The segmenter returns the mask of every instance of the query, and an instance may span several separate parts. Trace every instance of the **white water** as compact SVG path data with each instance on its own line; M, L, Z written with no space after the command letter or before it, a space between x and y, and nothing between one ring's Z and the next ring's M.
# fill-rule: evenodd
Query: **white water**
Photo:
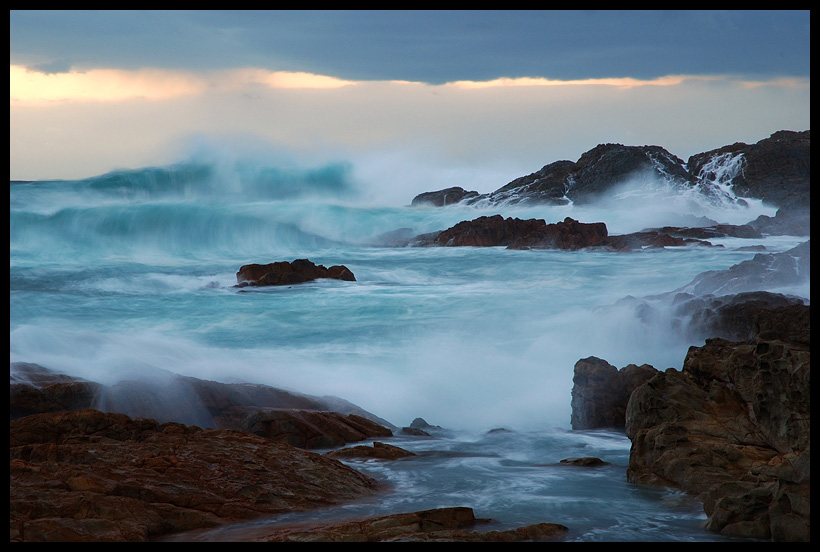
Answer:
M775 253L804 242L804 237L769 237L762 240L724 240L726 248L670 248L623 254L595 251L509 251L503 248L390 248L372 246L378 235L404 227L419 235L488 213L554 221L570 216L584 222L606 221L611 235L708 216L720 222L743 223L775 210L754 200L742 206L724 197L681 191L642 178L603 203L581 209L572 206L519 209L414 209L404 206L375 206L361 195L349 167L340 164L311 170L196 166L119 173L82 181L12 184L10 191L10 357L107 384L164 371L206 379L263 383L308 394L340 396L401 427L420 416L455 433L435 442L438 448L471 449L459 460L433 455L389 469L381 464L361 466L394 483L400 491L383 499L376 510L442 505L474 506L477 514L509 523L551 521L574 527L580 540L630 540L643 533L647 540L713 539L698 528L699 509L664 505L679 500L664 490L635 489L624 482L629 443L622 436L569 431L572 372L576 360L596 355L619 367L630 363L679 368L691 342L671 331L668 319L647 327L629 307L612 308L619 299L673 291L706 270L725 269L756 254L737 247L761 243ZM243 264L299 259L329 266L343 263L356 275L356 283L328 280L281 288L234 288L236 271ZM576 455L608 455L613 467L587 473L538 466ZM502 447L481 435L498 426L516 431ZM657 529L647 529L645 516L658 512ZM452 475L453 489L437 478L441 469ZM592 511L607 510L605 520ZM429 445L407 442L410 449Z

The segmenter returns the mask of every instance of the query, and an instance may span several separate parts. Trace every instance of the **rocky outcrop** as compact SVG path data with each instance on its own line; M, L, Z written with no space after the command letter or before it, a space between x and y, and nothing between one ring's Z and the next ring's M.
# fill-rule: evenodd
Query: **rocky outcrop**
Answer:
M207 430L175 423L165 423L91 410L30 415L10 422L10 542L146 541L169 533L209 527L285 512L314 508L367 496L379 488L375 481L338 461L245 432L230 430Z
M495 205L588 203L617 189L623 184L636 179L660 179L683 189L697 188L707 196L728 198L724 191L728 187L735 196L759 199L780 208L776 217L761 217L752 224L759 230L766 233L809 235L810 171L810 131L797 132L783 130L753 144L737 143L694 155L686 163L660 146L627 146L619 144L601 144L583 154L576 162L566 160L556 161L529 175L520 177L491 193L480 194L455 188L420 194L413 200L412 205L479 205L486 207Z
M675 293L687 293L695 295L724 295L803 284L810 282L810 240L809 240L785 252L773 254L758 253L754 258L737 264L725 270L708 271L700 274L688 284L676 290Z
M606 428L623 429L625 425L625 417L626 407L630 396L635 389L653 377L658 371L648 364L639 366L631 364L619 370L604 360L596 357L588 357L575 363L573 378L573 387L571 393L571 425L573 430L584 430Z
M582 223L569 217L556 223L547 224L544 219L523 219L494 215L479 217L469 221L463 221L448 229L444 230L428 241L424 241L418 238L413 242L417 245L440 246L452 247L457 246L490 247L505 246L511 249L547 249L578 250L588 248L600 248L617 251L628 251L651 247L683 246L692 244L711 245L707 242L691 238L681 238L653 230L623 235L609 236L604 222Z
M804 303L804 299L763 291L758 291L722 296L695 296L688 294L678 294L675 298L675 315L680 317L680 331L694 341L702 341L711 337L717 337L733 341L746 341L760 336L767 339L774 339L810 345L810 307Z
M257 540L267 542L504 542L537 541L559 539L567 534L568 529L562 525L550 523L544 523L503 531L483 531L471 529L475 526L492 520L478 519L471 508L461 507L453 507L390 515L352 522L330 525L313 526L308 528L300 527L276 530Z
M249 286L274 286L298 284L324 278L337 279L347 281L356 281L353 273L343 265L335 265L328 268L322 265L317 265L307 259L297 259L292 262L284 261L265 264L253 264L243 265L236 274L238 287Z
M334 458L361 458L387 460L394 460L400 458L415 456L415 454L399 447L376 441L372 446L360 445L338 449L325 453L325 455Z
M659 146L628 146L610 143L599 145L582 155L577 162L562 160L547 165L535 173L519 178L489 194L466 193L458 203L466 205L534 204L538 203L565 204L571 201L577 204L588 203L635 178L661 178L681 185L692 186L692 176L685 170L683 161ZM426 192L415 197L412 204L421 204L425 198L437 198L447 194L448 189L435 192ZM436 203L427 200L426 204L445 205L440 200ZM448 197L455 199L458 195L450 192Z
M181 376L159 370L142 380L125 380L109 386L70 377L33 364L13 363L10 367L10 418L15 419L30 414L57 411L73 411L91 408L124 414L134 418L150 418L162 422L175 422L202 427L247 430L272 438L273 417L278 417L286 427L277 432L280 440L308 448L342 445L352 441L392 435L391 424L344 400L334 397L313 397L294 393L264 385L239 383L229 384ZM268 422L261 421L267 416Z
M309 449L336 447L373 437L389 437L393 435L391 430L362 417L352 414L345 416L336 412L284 409L264 409L254 408L242 421L242 429L275 441L284 442L297 447Z
M669 369L656 375L633 392L627 405L626 432L632 442L628 472L630 482L676 487L702 498L708 519L707 527L724 535L784 541L809 541L810 534L810 346L777 340L758 339L741 343L712 338L702 347L691 347L681 370Z
M701 181L715 180L721 178L718 172L725 169L733 160L737 160L737 170L733 171L723 182L731 187L736 195L761 199L770 204L789 209L809 206L810 195L810 131L797 132L784 130L776 132L769 137L754 144L737 143L713 150L691 156L686 164L689 172Z
M418 195L412 200L411 205L415 207L427 205L440 207L455 204L467 199L476 198L479 194L475 191L467 191L460 187L451 187L437 191L423 193Z

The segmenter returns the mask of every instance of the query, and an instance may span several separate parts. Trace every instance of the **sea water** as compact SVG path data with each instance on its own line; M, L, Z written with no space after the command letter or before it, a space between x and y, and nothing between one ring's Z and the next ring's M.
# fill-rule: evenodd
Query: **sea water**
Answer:
M460 221L493 214L558 222L568 215L582 222L606 222L611 235L706 218L741 225L776 209L760 202L679 189L643 178L594 205L419 208L371 201L343 164L304 169L188 163L116 173L76 181L12 182L10 186L10 358L111 385L123 379L159 377L168 372L216 381L260 383L311 395L338 395L401 428L418 416L445 429L428 439L394 438L391 442L420 454L398 462L349 461L394 489L373 499L310 516L372 515L445 506L469 506L504 529L537 522L559 522L571 528L569 540L719 540L702 528L702 508L676 492L626 483L629 442L621 432L572 432L569 421L573 366L579 359L597 355L619 368L630 363L679 368L692 342L662 316L649 325L619 299L672 292L706 270L726 269L757 254L743 246L760 245L778 253L805 241L806 237L771 236L756 240L712 240L718 247L676 247L629 252L523 250L395 246L383 238L390 231L416 235L447 228ZM236 272L242 264L304 259L327 266L343 264L355 274L356 282L322 280L286 287L236 288ZM598 456L610 464L586 470L557 464L571 456ZM779 291L810 297L807 284ZM207 426L208 420L177 420Z

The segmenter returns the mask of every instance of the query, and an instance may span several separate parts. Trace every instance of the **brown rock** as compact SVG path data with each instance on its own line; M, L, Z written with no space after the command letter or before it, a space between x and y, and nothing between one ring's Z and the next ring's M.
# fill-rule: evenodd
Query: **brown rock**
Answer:
M389 437L393 435L391 430L360 416L350 414L346 416L336 412L284 409L254 409L252 413L242 421L243 429L269 439L302 448L332 448L374 437Z
M337 265L327 268L322 265L317 265L306 259L298 259L291 262L284 261L265 264L253 264L243 265L236 274L238 286L264 286L289 285L306 282L322 278L331 278L349 281L356 281L353 273L346 267L342 265Z
M568 529L563 525L548 523L543 523L505 531L489 531L485 532L469 529L477 524L485 523L491 520L475 518L472 508L457 507L453 508L442 508L402 514L396 514L352 522L306 528L302 527L276 530L258 540L269 542L389 542L404 541L427 542L503 542L534 541L554 539L564 536Z
M802 344L760 339L744 342L709 339L704 347L691 347L681 371L671 369L656 375L632 394L627 407L626 432L632 441L628 477L631 482L678 487L703 499L709 528L727 535L788 541L802 541L810 539L810 347Z
M231 430L207 430L176 424L87 410L77 412L36 414L10 422L10 541L143 541L166 534L251 519L259 516L324 506L368 495L378 489L375 481L335 460L244 432Z
M372 447L363 445L345 448L332 451L325 453L325 455L334 458L370 458L390 460L407 457L415 456L415 454L399 447L380 442L374 442Z
M595 467L599 466L608 465L609 463L604 461L599 458L595 457L581 457L577 458L567 458L560 461L561 464L585 467Z

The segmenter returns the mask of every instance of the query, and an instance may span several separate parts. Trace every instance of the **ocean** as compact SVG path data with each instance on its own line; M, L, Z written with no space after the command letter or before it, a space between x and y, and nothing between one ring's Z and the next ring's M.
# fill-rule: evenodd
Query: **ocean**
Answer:
M703 271L725 269L758 254L745 246L764 245L770 253L785 251L808 239L798 236L710 240L721 247L677 247L621 253L598 251L508 250L502 247L395 247L383 236L395 231L417 236L484 215L606 223L611 235L657 226L685 224L702 217L740 225L777 209L755 200L738 201L719 179L709 189L682 190L653 178L640 178L595 204L550 206L490 205L438 208L374 201L345 163L302 168L250 163L195 162L114 172L86 179L10 183L10 361L32 363L109 385L124 379L161 377L168 372L216 381L260 383L311 395L341 397L402 428L418 417L444 429L427 439L396 438L389 442L420 453L417 458L390 463L350 461L351 465L390 484L394 490L369 501L309 514L313 519L407 511L446 506L467 506L505 528L540 522L562 523L570 528L568 540L727 541L701 528L705 517L699 505L675 491L631 485L625 481L630 441L620 432L570 430L570 406L573 366L580 359L595 355L620 368L631 363L680 368L689 346L702 344L682 336L664 315L648 326L622 298L643 298L679 289ZM236 272L242 264L297 260L349 267L357 281L322 280L284 287L236 288ZM590 470L556 464L571 456L599 456L610 465ZM202 537L238 539L275 520L266 520ZM809 283L795 288L770 290L809 298ZM208 420L177 420L205 425Z

